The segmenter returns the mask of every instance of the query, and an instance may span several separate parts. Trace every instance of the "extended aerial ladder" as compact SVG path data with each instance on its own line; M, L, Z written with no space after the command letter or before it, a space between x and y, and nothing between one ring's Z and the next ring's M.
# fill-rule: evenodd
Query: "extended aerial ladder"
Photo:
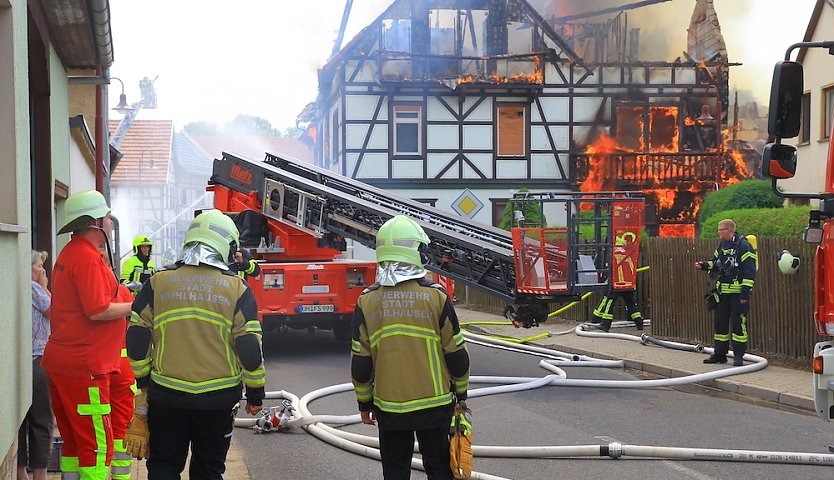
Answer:
M487 292L508 302L507 317L525 326L535 325L548 317L548 304L576 300L586 291L634 288L640 232L643 218L643 198L633 192L584 192L580 194L537 193L516 195L512 200L520 226L511 232L478 223L410 199L405 198L304 162L267 153L263 162L224 152L222 158L214 162L214 173L209 183L248 195L243 203L260 206L263 216L314 236L320 245L338 249L346 238L374 249L376 233L385 221L398 214L407 215L419 223L430 238L426 269ZM531 207L539 209L541 219L560 226L550 227L543 221L537 225L526 225L518 212L528 211ZM274 240L262 250L280 247Z

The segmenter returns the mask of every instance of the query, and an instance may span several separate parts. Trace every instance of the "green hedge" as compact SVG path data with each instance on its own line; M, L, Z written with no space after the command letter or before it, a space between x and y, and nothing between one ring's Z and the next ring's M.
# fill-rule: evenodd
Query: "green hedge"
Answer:
M781 208L785 200L772 192L771 180L746 180L707 194L698 213L699 223L704 226L706 219L718 213L733 209Z
M801 235L803 230L808 224L810 206L799 206L795 207L786 207L778 210L770 208L762 209L736 209L717 212L701 223L701 238L717 238L717 228L720 221L726 218L734 220L736 224L738 232L744 235L753 234L757 236L786 237L797 237Z

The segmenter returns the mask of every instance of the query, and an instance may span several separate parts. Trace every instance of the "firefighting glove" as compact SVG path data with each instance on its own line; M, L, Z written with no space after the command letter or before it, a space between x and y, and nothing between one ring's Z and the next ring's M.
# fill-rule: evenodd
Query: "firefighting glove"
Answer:
M461 401L455 405L454 413L450 430L450 466L455 479L464 479L470 476L472 472L473 455L472 448L472 433L471 410L467 408L465 402Z
M126 453L139 460L147 457L148 446L150 435L147 418L148 407L146 394L144 390L140 390L135 399L135 407L133 416L127 428L124 441Z

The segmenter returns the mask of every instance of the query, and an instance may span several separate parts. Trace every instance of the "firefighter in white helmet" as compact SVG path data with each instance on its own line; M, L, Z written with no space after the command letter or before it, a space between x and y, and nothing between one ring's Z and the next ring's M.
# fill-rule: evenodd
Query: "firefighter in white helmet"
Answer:
M141 391L137 398L136 411L129 427L126 440L128 453L138 458L147 457L148 478L180 478L190 446L191 460L189 471L191 478L220 479L223 474L233 426L232 412L246 389L246 412L255 415L261 411L264 396L265 374L261 345L261 331L254 294L245 282L227 268L239 241L238 230L230 218L218 211L212 210L200 214L193 220L184 239L181 259L171 268L158 272L147 281L135 300L127 335L128 354Z
M447 293L440 286L425 279L426 272L421 251L431 242L421 227L408 217L397 215L381 226L376 236L377 282L366 289L358 299L353 321L351 376L363 423L373 425L378 424L383 475L385 479L409 479L414 438L416 434L428 480L451 479L449 444L449 428L456 399L460 401L466 400L469 378L469 357L454 308Z
M94 479L104 480L108 475L113 452L113 417L115 413L111 395L112 377L120 371L120 353L125 339L126 317L130 312L132 297L127 289L119 283L110 265L100 252L109 248L107 233L111 229L110 210L102 193L92 190L72 194L64 203L65 222L57 234L72 233L71 239L56 258L52 280L51 333L42 358L42 365L49 377L53 411L64 442L61 454L61 469L65 478Z

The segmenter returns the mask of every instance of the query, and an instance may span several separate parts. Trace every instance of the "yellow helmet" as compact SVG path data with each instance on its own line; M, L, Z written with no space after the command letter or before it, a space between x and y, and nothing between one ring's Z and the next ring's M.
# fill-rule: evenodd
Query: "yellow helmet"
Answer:
M73 194L68 197L64 204L65 222L57 234L61 234L77 231L88 227L93 224L96 219L104 218L111 210L102 194L95 190L90 190Z
M223 259L230 263L233 261L239 240L239 232L232 219L218 210L213 209L202 212L193 220L184 238L183 247L191 243L197 242L207 246L219 253Z
M149 236L144 235L140 235L134 238L133 245L133 251L134 255L139 255L139 247L145 245L146 245L152 248L148 250L150 255L152 249L153 243Z
M424 261L420 251L421 245L426 246L430 244L430 239L420 225L410 218L403 215L397 215L384 223L380 228L376 236L376 254L378 262L386 261L401 262L424 267Z

